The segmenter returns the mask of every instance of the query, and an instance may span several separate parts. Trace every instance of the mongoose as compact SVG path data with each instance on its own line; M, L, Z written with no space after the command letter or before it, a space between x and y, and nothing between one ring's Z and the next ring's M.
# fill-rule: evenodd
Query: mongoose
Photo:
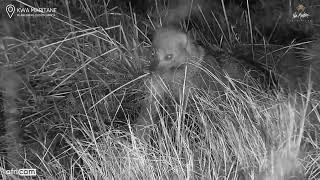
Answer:
M205 49L200 46L195 44L192 38L183 32L171 27L167 27L158 29L153 37L152 44L154 51L154 63L150 66L151 74L147 84L149 91L148 97L143 104L141 111L136 123L138 135L141 137L150 135L149 132L144 133L144 127L157 122L152 122L156 111L156 107L155 103L156 99L163 99L164 95L171 94L178 102L186 98L187 98L190 89L206 90L223 90L222 83L227 83L225 76L227 74L234 79L243 79L245 75L244 68L235 59L226 57L223 61L219 61L205 52Z

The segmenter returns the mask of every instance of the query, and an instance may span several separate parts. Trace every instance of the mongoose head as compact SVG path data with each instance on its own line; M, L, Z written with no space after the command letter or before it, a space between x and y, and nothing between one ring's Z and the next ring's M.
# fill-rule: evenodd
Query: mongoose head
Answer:
M157 30L153 38L152 44L154 51L155 59L155 63L151 66L151 70L159 72L165 72L174 70L182 66L186 63L192 60L201 60L204 55L204 49L193 44L193 40L185 33L179 31L173 28L162 28Z

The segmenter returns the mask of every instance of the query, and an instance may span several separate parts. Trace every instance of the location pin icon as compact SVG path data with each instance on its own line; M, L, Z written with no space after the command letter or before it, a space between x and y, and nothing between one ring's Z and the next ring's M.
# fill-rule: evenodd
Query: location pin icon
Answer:
M6 11L9 17L9 18L13 18L12 17L15 11L15 7L11 4L10 4L6 6Z

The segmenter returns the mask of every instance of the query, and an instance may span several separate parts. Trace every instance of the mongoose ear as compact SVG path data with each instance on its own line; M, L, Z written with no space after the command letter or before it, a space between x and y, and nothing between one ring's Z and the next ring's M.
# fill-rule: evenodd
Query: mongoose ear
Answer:
M185 33L180 33L179 35L179 39L182 46L190 55L194 54L195 48L194 44L193 43L193 39Z
M187 34L185 33L180 33L177 35L178 41L179 39L180 44L183 48L187 48L187 47L190 42L190 40Z
M197 57L199 58L205 54L205 50L200 46L195 45L192 36L186 33L181 33L179 39L183 48L192 56Z

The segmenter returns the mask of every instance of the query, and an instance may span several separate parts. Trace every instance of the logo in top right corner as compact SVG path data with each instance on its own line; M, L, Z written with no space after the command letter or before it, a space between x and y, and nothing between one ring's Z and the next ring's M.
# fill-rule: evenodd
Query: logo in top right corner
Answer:
M292 15L292 21L311 21L311 15L306 12L306 7L302 4L298 4L295 8L295 10L293 14Z

